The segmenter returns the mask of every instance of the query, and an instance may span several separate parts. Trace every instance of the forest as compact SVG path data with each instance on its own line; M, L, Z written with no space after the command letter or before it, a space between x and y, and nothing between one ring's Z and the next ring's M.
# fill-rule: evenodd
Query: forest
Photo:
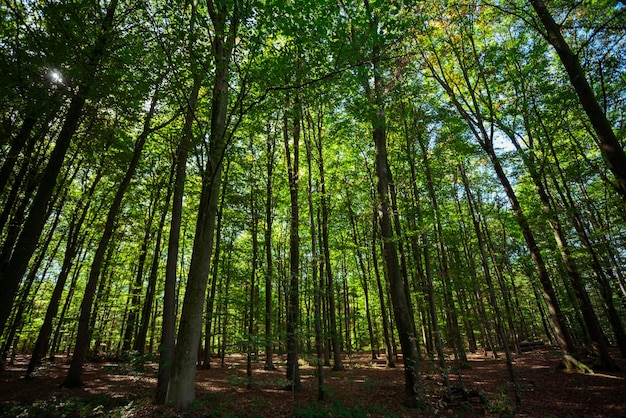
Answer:
M272 412L275 416L376 416L468 415L469 398L477 397L483 412L516 414L534 395L523 373L531 360L548 362L532 383L609 376L603 393L617 403L614 416L626 414L626 152L626 1L610 0L4 0L0 6L0 415L47 416L223 416L222 398L208 395L218 384L202 382L220 373L238 389L234 402L267 387L283 389L265 401L322 403L324 407ZM35 399L84 392L94 380L94 367L117 372L127 393L143 388L131 403L72 409L70 401L20 404L7 394L41 386ZM378 390L394 402L393 410L355 410L355 398L336 403L357 386L363 397ZM499 395L471 389L477 359L498 368ZM264 416L270 412L252 409L230 416ZM375 366L380 379L353 374L370 372L363 365Z

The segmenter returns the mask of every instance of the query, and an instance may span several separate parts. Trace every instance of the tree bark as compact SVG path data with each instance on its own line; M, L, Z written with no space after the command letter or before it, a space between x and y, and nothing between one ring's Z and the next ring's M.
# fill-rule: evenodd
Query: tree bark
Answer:
M529 0L533 7L544 27L546 32L542 32L542 35L555 50L567 72L571 83L575 90L580 102L592 125L598 137L600 144L600 149L610 169L616 177L618 184L615 189L626 201L626 155L611 126L602 108L598 102L581 66L578 55L573 52L561 33L561 28L554 20L550 12L542 0Z
M274 370L273 357L272 315L272 287L274 266L273 265L272 248L273 204L272 194L273 196L273 170L275 162L275 137L270 132L268 127L268 132L266 156L267 159L266 166L267 177L266 182L266 190L265 213L266 226L264 240L266 262L265 283L265 313L264 317L265 333L265 370Z
M368 83L368 95L374 110L370 116L372 127L372 135L376 151L375 166L377 181L377 194L378 216L382 239L383 253L395 320L401 347L405 372L405 405L413 407L423 406L424 401L424 391L419 362L420 358L415 331L414 320L410 314L403 280L400 271L396 242L392 225L392 216L390 204L389 186L392 182L392 176L389 167L387 152L386 121L383 101L384 89L380 65L381 47L375 40L372 52L374 85L372 90ZM378 30L378 24L369 7L369 2L365 0L365 6L370 17L370 33L374 37Z
M298 193L299 177L298 173L299 167L299 150L301 115L301 105L299 91L293 104L293 122L291 134L293 146L289 146L289 118L286 112L284 119L284 126L283 130L285 151L287 162L290 198L290 203L289 278L286 291L286 314L287 352L286 377L291 383L285 389L301 391L300 373L298 362L298 338L299 306L300 247L299 228L299 210Z
M193 85L188 98L182 137L175 154L175 174L168 246L166 264L166 274L164 288L163 315L159 351L159 367L155 400L159 404L165 403L171 372L175 345L176 297L177 270L182 213L185 184L187 160L193 137L192 127L195 117L198 96L201 85L201 79L199 74L194 74Z
M209 271L218 206L218 200L221 187L223 167L223 159L226 148L225 137L229 90L228 82L230 71L231 58L235 43L239 21L239 4L235 1L230 17L227 2L208 0L207 5L215 33L211 43L215 62L215 72L212 96L210 138L208 161L204 171L202 188L196 224L196 231L178 333L166 399L175 409L183 411L190 408L195 398L194 384L199 341L202 327L202 315ZM231 22L227 28L226 21Z
M324 400L326 396L324 382L324 363L322 325L322 320L321 303L322 299L321 294L322 283L324 279L319 274L319 265L321 261L318 253L317 244L318 237L316 231L315 212L313 202L313 183L311 141L307 139L306 144L308 171L308 198L309 218L311 242L311 255L313 291L314 299L314 323L316 362L318 390L318 401Z
M323 156L322 149L321 138L317 138L316 144L320 179L320 201L322 220L321 224L322 236L323 261L325 266L324 271L326 278L326 294L328 302L328 312L331 341L333 353L333 371L346 371L342 361L341 352L342 343L341 338L341 333L338 329L334 290L335 290L334 281L331 266L329 243L328 224L329 211L328 206L329 197L326 192Z

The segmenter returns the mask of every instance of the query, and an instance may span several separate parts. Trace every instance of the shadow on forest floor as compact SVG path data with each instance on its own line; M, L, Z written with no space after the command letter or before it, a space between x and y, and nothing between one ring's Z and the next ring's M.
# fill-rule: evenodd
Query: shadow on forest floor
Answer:
M301 359L303 391L294 393L282 390L287 382L284 377L284 360L276 358L277 371L263 371L263 361L255 363L251 389L247 388L248 379L245 373L245 356L233 354L226 357L226 367L222 368L214 360L213 369L196 371L196 400L192 412L180 415L169 408L152 404L152 396L156 381L156 365L149 362L141 365L125 362L99 362L86 364L83 377L84 387L76 389L59 388L68 370L67 358L61 358L55 363L45 363L32 380L23 379L28 359L20 356L0 374L0 416L69 417L113 416L124 417L230 416L243 417L305 417L448 416L467 417L490 416L549 417L626 417L626 364L617 351L612 352L622 371L608 374L585 375L564 373L556 370L560 355L552 350L542 349L515 356L515 367L523 405L515 409L504 359L494 360L481 354L468 354L469 365L459 368L450 363L450 379L454 389L452 401L445 399L441 379L432 363L425 361L422 367L429 411L420 413L402 406L404 374L402 367L387 369L382 361L372 362L370 353L357 353L345 357L346 372L333 372L328 368L324 369L327 401L317 402L317 380L314 366Z

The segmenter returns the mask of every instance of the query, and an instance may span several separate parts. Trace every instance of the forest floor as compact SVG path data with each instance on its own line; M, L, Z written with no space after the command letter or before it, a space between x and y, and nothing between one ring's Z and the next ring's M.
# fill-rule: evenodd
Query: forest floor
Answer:
M421 412L403 407L404 370L401 366L391 369L385 368L384 360L372 361L370 353L358 353L345 357L346 372L334 372L324 368L327 400L317 402L317 379L314 367L301 360L301 372L304 391L294 393L282 389L286 384L284 362L276 358L277 371L264 371L262 358L254 367L252 385L248 390L244 355L228 355L225 368L219 367L218 360L213 360L213 369L197 371L196 400L191 412L180 414L170 408L153 405L151 399L156 384L156 363L100 361L86 364L84 371L84 386L77 389L59 388L69 367L64 358L44 365L31 380L23 379L27 358L20 356L0 374L0 417L92 417L202 417L211 416L256 417L379 417L443 416L448 417L508 416L523 417L626 417L626 363L615 350L614 357L622 370L617 372L588 374L567 373L557 370L560 353L546 348L515 356L515 371L521 396L521 405L516 408L503 354L497 361L482 354L469 354L468 364L458 369L451 363L450 378L453 389L453 398L446 398L441 379L432 363L425 361L423 365L423 379L426 388L428 409Z

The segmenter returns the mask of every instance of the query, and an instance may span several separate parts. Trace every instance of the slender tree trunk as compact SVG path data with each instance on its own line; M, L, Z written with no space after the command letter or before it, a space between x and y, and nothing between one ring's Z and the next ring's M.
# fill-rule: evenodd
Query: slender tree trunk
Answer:
M60 211L57 211L57 215L50 230L35 259L30 271L23 284L19 293L19 301L16 307L13 319L7 333L6 338L1 347L0 358L0 370L4 370L7 358L12 345L16 339L18 333L18 329L21 325L28 305L28 298L40 267L46 255L48 248L53 236L60 217ZM54 258L54 254L56 254L57 250L56 248L45 269L46 271ZM61 241L58 242L57 249L60 244ZM42 277L46 276L44 271Z
M251 231L252 249L251 271L250 273L248 311L247 336L246 340L247 362L246 371L248 379L247 388L251 390L252 384L252 359L254 348L255 308L256 280L258 258L258 250L259 244L258 239L259 219L256 198L256 181L255 174L252 173L250 192Z
M378 245L377 242L377 237L379 229L377 224L378 222L378 211L376 206L373 206L372 227L372 258L378 293L383 325L383 338L385 343L386 353L386 368L395 368L393 356L393 348L390 336L391 329L389 324L389 320L387 314L387 307L385 301L385 292L383 288L380 271L378 265L378 257L376 249Z
M531 257L535 265L536 271L543 289L543 295L551 315L554 329L560 347L564 354L570 353L574 351L573 341L569 331L565 323L565 319L549 276L542 256L526 218L522 211L515 192L510 183L493 149L494 148L485 149L494 167L497 176L503 186L513 210L513 212L531 254Z
M444 299L446 306L446 312L447 322L449 326L456 356L465 362L467 361L458 324L458 319L452 293L447 250L445 244L443 234L440 213L439 215L438 203L434 188L427 148L424 143L425 139L422 135L418 135L418 144L422 152L423 167L426 175L426 183L431 205L435 218L435 231L437 239L437 246L440 256L441 275L444 294Z
M154 252L145 296L138 330L133 349L137 351L140 356L144 354L148 329L153 310L154 299L156 291L157 280L159 272L159 262L161 254L161 247L163 230L165 223L168 211L173 190L173 187L167 187L167 192L158 227ZM169 176L168 185L172 184L175 171L173 164Z
M191 91L188 99L182 138L175 155L175 173L172 208L166 264L166 275L164 287L163 316L159 349L160 353L157 385L155 397L155 402L164 405L171 373L175 343L176 305L177 295L176 289L179 246L186 172L186 168L189 150L193 137L192 125L195 118L195 113L201 82L200 76L195 74Z
M598 357L600 367L607 370L616 370L617 366L611 357L606 342L606 338L602 330L586 290L581 276L575 263L570 254L570 250L562 226L553 209L551 200L540 176L536 169L531 156L527 155L517 141L512 132L507 132L509 138L522 158L534 183L543 206L543 210L552 230L561 258L581 311L585 325L591 339L591 348ZM528 135L530 135L530 128L526 126Z
M300 373L298 363L298 340L299 302L300 250L299 245L300 241L298 229L299 225L299 212L298 191L299 177L298 173L299 167L299 150L301 115L301 104L298 92L292 108L293 112L292 139L293 147L289 146L289 119L286 113L284 117L284 143L287 162L290 197L290 221L289 280L286 291L287 316L286 321L287 343L287 364L286 377L291 383L285 389L301 391Z
M326 191L325 181L323 156L321 138L319 137L320 133L316 139L317 156L320 179L320 201L322 220L321 226L322 234L322 241L323 261L325 266L324 270L326 277L326 288L328 303L329 304L327 313L329 317L330 332L333 354L333 371L346 371L342 361L341 350L342 344L341 337L341 333L338 329L334 290L334 278L332 273L330 256L328 226L329 208L329 197Z
M557 53L568 74L571 83L578 96L579 100L591 123L598 137L602 153L618 182L615 190L626 200L626 154L615 134L605 114L597 100L582 68L577 54L572 51L561 33L561 28L554 20L550 12L542 0L529 0L547 32L542 32L543 37L550 43Z
M150 109L144 121L144 127L135 144L132 158L125 175L119 186L108 213L103 233L95 253L80 309L77 337L74 353L68 374L63 383L63 387L76 387L82 385L82 371L91 338L91 330L89 326L94 298L106 251L114 231L116 221L124 195L129 186L138 164L144 146L150 131L150 125L157 103L157 95L154 93Z
M609 283L596 251L589 237L583 220L568 186L561 168L558 157L551 140L549 140L548 144L551 154L555 159L558 176L561 180L562 188L556 178L553 179L553 183L562 200L567 207L572 219L574 227L583 246L589 254L594 275L599 285L601 294L606 304L609 319L616 337L617 342L622 357L626 358L626 333L620 317L615 308L613 301L612 291ZM607 250L610 250L607 242ZM544 130L547 134L546 130L542 123ZM609 258L613 259L610 253Z
M462 164L459 166L471 216L475 231L479 244L479 250L481 258L481 263L489 294L489 300L495 312L496 322L499 335L503 342L503 348L505 352L507 368L511 382L514 388L516 405L521 405L521 399L519 389L516 378L511 352L508 343L508 338L502 320L502 314L497 299L486 255L485 250L482 244L485 240L476 214L474 198L469 187L469 183Z
M321 401L326 398L326 393L324 383L324 359L323 346L322 323L322 312L321 308L322 298L321 291L324 279L319 273L319 266L321 262L317 247L317 243L318 237L316 231L315 212L313 204L312 164L311 141L306 141L307 160L308 168L308 194L309 217L311 241L312 275L314 302L314 323L316 360L318 391L318 400Z
M267 175L266 184L266 190L265 213L266 227L264 241L266 261L265 284L265 361L264 370L274 370L273 357L272 313L272 292L273 272L274 270L272 252L273 200L273 172L275 161L275 136L270 133L270 129L268 126L268 134L266 156L267 160L266 165L266 171Z
M144 275L144 269L147 256L149 243L152 237L152 226L156 212L157 203L160 197L160 189L151 200L148 217L145 227L146 228L140 250L137 270L135 276L135 282L131 286L128 298L130 299L130 305L123 338L122 353L131 349L136 330L140 316L141 294L143 289Z
M49 359L51 361L55 361L57 352L59 351L59 347L61 343L62 331L63 325L73 297L80 272L82 269L82 261L84 261L87 250L83 250L82 256L77 257L79 261L73 273L63 307L59 316L52 343L50 350Z
M363 255L361 251L358 235L358 231L354 212L350 200L347 205L348 213L352 230L353 243L355 247L358 265L361 272L361 284L364 292L366 316L368 331L370 342L371 354L372 360L376 360L377 358L378 345L374 335L371 317L368 284L370 278L363 259Z

